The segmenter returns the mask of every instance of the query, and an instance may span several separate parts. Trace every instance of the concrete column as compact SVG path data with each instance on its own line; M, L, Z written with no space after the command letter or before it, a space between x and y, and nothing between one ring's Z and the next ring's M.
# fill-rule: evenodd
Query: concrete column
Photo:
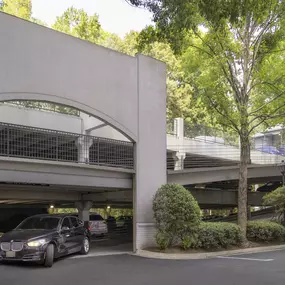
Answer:
M184 168L184 161L186 157L186 153L184 152L177 151L179 152L174 152L172 158L173 156L174 162L174 170L183 170Z
M135 147L135 155L136 159L135 164L136 169L134 191L134 251L150 246L156 245L155 238L156 230L154 218L153 219L152 203L153 197L159 187L167 182L166 159L166 154L167 150L166 143L166 68L165 64L152 58L141 55L137 55L138 89L138 141Z
M75 207L77 208L79 216L79 220L80 218L84 223L85 226L88 227L89 217L89 212L93 204L93 202L91 201L78 201L76 202L75 203Z
M175 118L175 132L178 139L182 139L183 141L184 135L184 119L182 118Z
M78 161L79 163L83 163L88 164L89 162L89 149L91 146L93 142L92 138L90 138L87 136L81 136L77 139L76 143L78 150Z

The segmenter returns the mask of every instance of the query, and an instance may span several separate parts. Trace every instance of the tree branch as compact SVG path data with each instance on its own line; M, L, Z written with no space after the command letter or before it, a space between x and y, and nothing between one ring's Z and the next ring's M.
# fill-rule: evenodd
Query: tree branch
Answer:
M261 106L255 110L249 113L249 116L251 116L255 113L260 111L261 110L266 106L273 102L284 95L285 94L285 90L273 98L269 101L265 103ZM285 106L280 106L283 107Z
M215 109L217 113L218 113L223 117L224 117L229 121L230 121L232 125L232 129L238 133L239 135L240 133L240 131L237 125L236 124L230 117L227 113L228 112L224 113L220 110L218 108L216 105L207 94L205 91L205 94L209 101L211 106Z

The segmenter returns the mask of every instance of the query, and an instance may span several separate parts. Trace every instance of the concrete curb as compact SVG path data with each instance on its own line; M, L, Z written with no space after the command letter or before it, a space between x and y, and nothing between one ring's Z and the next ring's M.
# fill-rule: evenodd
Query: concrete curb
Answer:
M156 252L153 252L145 250L139 250L135 253L133 255L141 257L154 259L177 260L193 260L206 259L213 258L219 256L229 256L236 255L249 254L267 252L283 250L285 249L285 245L276 245L278 246L273 246L261 247L251 248L232 250L214 252L202 253L195 253L189 254L185 253L177 254L172 254Z

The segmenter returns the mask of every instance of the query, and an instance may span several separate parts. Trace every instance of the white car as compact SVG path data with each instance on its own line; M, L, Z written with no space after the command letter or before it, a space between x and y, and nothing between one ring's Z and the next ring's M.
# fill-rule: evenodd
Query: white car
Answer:
M89 230L90 228L91 235L102 236L103 236L108 233L108 228L106 222L100 214L96 214L96 213L94 214L90 214L89 219Z

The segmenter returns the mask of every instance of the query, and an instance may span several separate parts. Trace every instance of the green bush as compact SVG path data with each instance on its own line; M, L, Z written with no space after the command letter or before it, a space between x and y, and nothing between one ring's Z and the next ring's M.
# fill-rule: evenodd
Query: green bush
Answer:
M156 242L160 250L164 250L168 248L169 247L170 239L168 235L166 235L168 234L162 231L158 231L156 235Z
M259 220L261 221L252 221L248 222L247 229L247 237L249 240L256 241L268 242L273 241L285 241L285 227L275 222L269 221L265 221Z
M159 232L166 234L169 239L169 246L173 245L177 241L182 241L186 236L190 237L194 236L198 229L199 225L201 221L199 205L190 192L180 185L172 184L167 184L160 187L154 197L153 202L153 209L157 227Z
M197 237L192 235L193 236L189 236L185 235L182 239L181 244L181 248L185 250L186 250L192 247L197 241Z
M197 240L196 247L207 249L228 248L226 247L232 246L239 245L241 241L241 231L238 225L230 223L222 222L202 222L199 228Z

